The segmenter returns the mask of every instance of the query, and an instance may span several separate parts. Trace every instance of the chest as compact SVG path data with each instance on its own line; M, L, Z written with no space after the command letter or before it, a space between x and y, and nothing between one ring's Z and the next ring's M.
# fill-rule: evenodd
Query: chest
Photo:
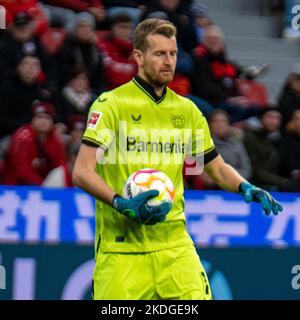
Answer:
M124 108L119 109L120 115L119 120L125 124L128 130L143 130L149 133L154 130L183 130L191 127L191 121L187 114L178 108L166 107L166 104L161 104L150 101L141 101L137 100L129 105L124 105Z

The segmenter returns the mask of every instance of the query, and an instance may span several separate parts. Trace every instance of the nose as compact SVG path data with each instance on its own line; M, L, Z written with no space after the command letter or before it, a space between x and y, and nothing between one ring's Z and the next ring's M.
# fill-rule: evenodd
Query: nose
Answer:
M171 65L172 63L172 57L170 53L167 53L165 56L164 64L165 63L167 65Z

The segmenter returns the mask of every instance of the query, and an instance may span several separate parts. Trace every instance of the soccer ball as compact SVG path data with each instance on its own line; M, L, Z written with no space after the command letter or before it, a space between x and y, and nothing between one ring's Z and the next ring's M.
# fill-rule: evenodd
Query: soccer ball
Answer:
M144 168L135 172L129 177L125 183L123 190L123 194L126 198L130 198L136 196L141 193L150 190L155 189L159 191L159 195L147 201L147 204L154 206L160 205L161 203L166 202L173 204L175 193L174 187L172 182L168 176L164 173L158 170L148 168Z

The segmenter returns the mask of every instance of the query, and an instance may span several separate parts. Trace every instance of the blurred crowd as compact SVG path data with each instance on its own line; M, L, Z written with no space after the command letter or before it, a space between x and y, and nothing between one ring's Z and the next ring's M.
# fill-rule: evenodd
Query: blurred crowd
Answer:
M132 32L137 23L146 18L158 18L172 21L178 29L178 60L174 80L168 85L172 90L192 100L207 118L217 149L224 159L246 178L257 185L272 191L299 191L300 153L300 64L295 65L286 81L276 105L269 103L265 87L255 79L267 66L244 66L228 59L224 35L217 21L211 21L209 9L199 2L174 0L115 1L87 0L29 0L17 1L0 0L0 5L6 7L7 29L0 32L0 184L14 185L72 186L71 173L85 127L86 117L92 102L101 92L112 89L130 80L136 73L137 67L132 57ZM217 189L206 174L200 176L185 176L186 187L192 189Z

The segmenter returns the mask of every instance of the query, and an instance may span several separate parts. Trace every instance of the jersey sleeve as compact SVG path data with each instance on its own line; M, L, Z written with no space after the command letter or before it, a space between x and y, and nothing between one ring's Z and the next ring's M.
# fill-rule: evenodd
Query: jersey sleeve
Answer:
M118 111L115 103L113 98L109 92L105 92L94 102L90 109L87 122L86 128L82 138L82 141L87 144L96 146L97 147L101 147L105 150L107 150L115 139L118 129Z
M218 154L215 147L206 118L203 115L199 109L193 104L192 119L192 131L191 152L192 156L204 156L204 164L206 164L215 158Z

